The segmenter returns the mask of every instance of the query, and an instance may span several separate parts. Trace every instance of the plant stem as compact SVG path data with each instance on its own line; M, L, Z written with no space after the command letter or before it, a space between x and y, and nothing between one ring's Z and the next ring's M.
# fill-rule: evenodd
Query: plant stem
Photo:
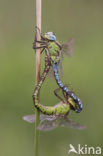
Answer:
M36 118L35 127L35 156L38 156L39 146L38 148L39 142L39 130L37 129L39 122L39 118L40 114L38 110L36 108L35 111Z
M38 41L42 38L40 38L41 26L41 0L36 0L36 26L40 29L40 33L37 29L37 39ZM38 152L39 150L38 146L39 142L39 130L37 129L39 122L40 114L39 110L35 109L36 120L35 125L35 156L38 156ZM40 77L40 49L36 49L36 83L39 81ZM40 45L40 43L35 43L37 44L35 45L39 47Z

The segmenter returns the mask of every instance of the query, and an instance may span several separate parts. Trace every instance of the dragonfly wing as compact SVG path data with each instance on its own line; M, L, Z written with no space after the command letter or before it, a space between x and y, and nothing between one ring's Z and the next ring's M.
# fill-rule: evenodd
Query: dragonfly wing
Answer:
M35 115L36 114L31 114L33 115L29 115L23 116L23 118L22 119L27 122L32 123L34 123L36 118ZM40 117L40 121L47 119L48 120L52 120L52 118L54 117L43 114L41 114Z
M62 77L63 75L62 64L63 54L62 56L62 51L60 51L59 54L60 60L58 66L58 70L60 73Z
M51 67L48 73L48 75L51 79L55 79L53 67ZM58 72L60 72L60 75L63 76L62 67L62 61L60 57L60 61L58 65Z
M48 120L44 120L42 121L41 121L38 127L39 130L42 131L49 131L54 129L57 128L58 125L56 120L50 120L52 121Z
M48 76L53 79L55 79L54 75L54 71L52 67L51 67L48 73Z
M70 39L67 43L62 44L62 52L68 56L69 57L71 57L73 53L74 47L74 39Z
M35 114L31 115L23 116L23 118L22 119L27 122L32 123L36 122L35 121Z
M55 115L45 115L45 117L44 119L43 117L41 121L45 120L52 121L57 119L59 117Z
M63 127L72 128L76 129L81 130L86 128L86 126L80 124L75 122L76 121L72 121L71 119L66 118L66 119L63 120L63 118L60 122L60 126Z
M57 116L53 115L49 115L41 114L40 117L40 121L47 120L49 121L56 120ZM35 115L36 114L31 114L33 115L29 115L23 116L23 118L22 119L27 122L32 123L34 123L36 118Z

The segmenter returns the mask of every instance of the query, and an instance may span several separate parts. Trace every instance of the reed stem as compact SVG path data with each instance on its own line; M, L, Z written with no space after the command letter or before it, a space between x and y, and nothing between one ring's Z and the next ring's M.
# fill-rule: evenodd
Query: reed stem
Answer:
M38 41L41 40L40 34L41 30L41 0L36 0L36 26L39 28L40 32L37 30L37 39ZM35 123L35 156L36 156L40 155L38 154L39 150L39 146L38 148L39 144L39 130L37 129L39 122L40 114L39 109L38 111L35 107L36 122ZM40 49L36 49L36 85L39 80L40 78ZM39 48L40 44L41 43L36 43L36 47L37 45Z

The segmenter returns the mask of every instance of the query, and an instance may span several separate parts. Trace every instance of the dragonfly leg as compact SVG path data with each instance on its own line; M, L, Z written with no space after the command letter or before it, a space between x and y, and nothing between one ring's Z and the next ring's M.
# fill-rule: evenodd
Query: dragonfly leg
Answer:
M45 47L46 49L47 45L46 42L41 41L37 41L35 38L33 45L33 49L36 49L37 48L36 43L40 43L41 47L40 45L39 48L44 48Z
M37 43L41 43L42 45L45 44L46 44L46 42L41 40L42 41L35 40L34 43L34 45L37 41Z
M37 30L38 30L41 36L41 33L39 27L35 26L37 32Z
M36 45L33 45L33 49L35 49L46 48L45 46L41 46L37 47Z
M41 35L40 30L36 25L36 30L35 37L33 45L33 49L45 48L44 47L46 48L47 44L47 42ZM41 39L39 42L37 39L37 28L39 32L40 33ZM42 45L38 47L36 47L36 43L40 43Z
M44 43L40 41L34 41L33 45L33 49L38 49L43 48L47 48L47 47L46 43ZM41 44L40 45L39 47L36 46L36 42Z
M38 30L41 37L42 43L44 41L48 42L47 41L41 34L40 30L36 25L36 33L37 35L37 30ZM35 39L37 39L36 36L35 34Z
M36 25L36 33L37 31L38 30L42 40L47 41L41 34L40 30Z
M58 88L54 90L54 94L62 101L64 102L63 98L61 96L60 98L60 94L59 96L57 92L60 91L60 88Z
M65 92L62 90L62 93L65 98L67 97Z
M41 55L42 53L45 49L45 47L41 50Z

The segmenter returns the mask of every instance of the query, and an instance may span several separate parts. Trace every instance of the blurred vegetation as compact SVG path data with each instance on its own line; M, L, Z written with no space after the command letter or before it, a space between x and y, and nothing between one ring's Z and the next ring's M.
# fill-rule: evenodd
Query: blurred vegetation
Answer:
M80 114L71 113L70 117L75 120L86 125L87 129L83 131L73 130L75 129L58 128L51 132L41 132L40 145L40 155L45 156L58 156L68 155L69 145L71 142L76 148L78 144L92 146L101 146L103 142L103 124L102 120L103 114L102 112L103 108L102 100L103 82L103 21L103 0L70 0L66 1L58 0L53 1L45 0L42 7L42 32L52 31L56 33L57 38L61 43L66 41L72 37L75 39L75 48L73 57L70 59L64 57L63 64L63 71L64 75L62 79L65 84L71 84L75 92L82 100L84 108ZM35 1L19 0L18 1L14 0L5 1L1 0L0 3L0 75L0 156L25 156L34 156L34 125L26 123L22 120L22 116L34 113L32 98L32 94L35 84L35 54L32 48L35 30ZM59 100L53 95L53 91L57 86L54 80L47 78L41 91L41 102L46 105L55 105ZM43 69L43 59L42 61L41 69Z

